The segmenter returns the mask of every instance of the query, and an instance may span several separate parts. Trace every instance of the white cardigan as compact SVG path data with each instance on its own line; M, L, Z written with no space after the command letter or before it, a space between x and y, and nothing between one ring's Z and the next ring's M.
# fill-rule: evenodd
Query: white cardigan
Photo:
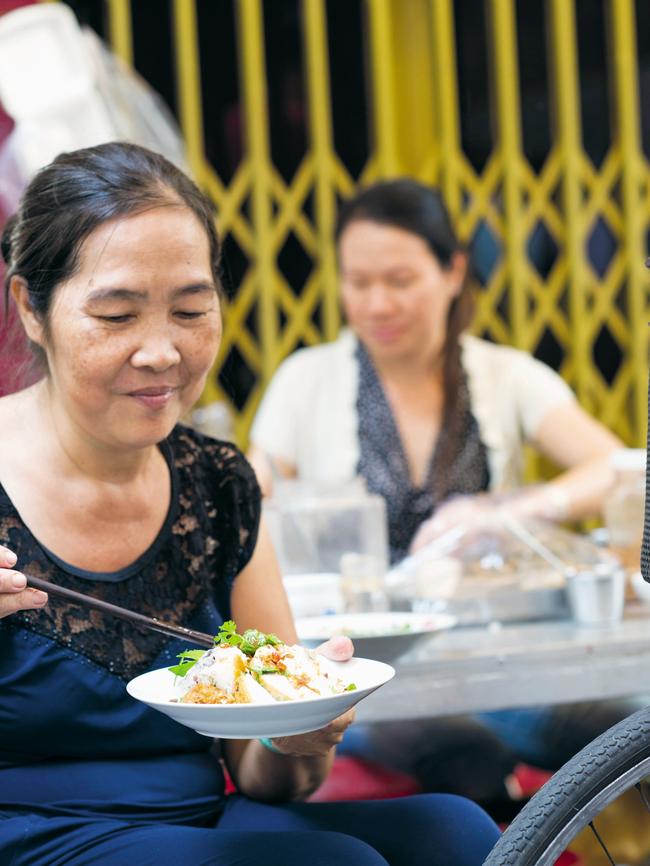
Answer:
M358 386L358 365L355 358L356 337L346 329L336 341L316 347L298 350L279 367L263 398L251 431L251 442L269 455L295 465L299 477L315 483L345 483L355 476L359 458L358 427L356 405ZM522 484L524 443L533 439L543 418L551 409L575 399L571 390L555 371L522 351L464 335L461 339L463 367L466 371L472 411L477 421L481 438L487 449L490 474L490 488L494 490L512 489Z

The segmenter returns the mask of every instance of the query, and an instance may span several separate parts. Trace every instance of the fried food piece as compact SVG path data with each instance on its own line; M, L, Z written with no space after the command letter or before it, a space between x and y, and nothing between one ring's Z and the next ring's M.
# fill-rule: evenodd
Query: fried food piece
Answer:
M213 685L199 683L195 685L182 697L181 702L187 703L208 704L231 704L236 702L235 694L231 694Z

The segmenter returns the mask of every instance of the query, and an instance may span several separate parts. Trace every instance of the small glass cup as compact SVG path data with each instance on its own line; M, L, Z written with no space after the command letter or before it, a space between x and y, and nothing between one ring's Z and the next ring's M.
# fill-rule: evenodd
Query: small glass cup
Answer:
M600 564L593 567L580 569L567 575L567 590L569 603L573 618L576 623L587 626L607 626L619 622L623 615L626 577L624 569L618 566L606 564Z
M344 601L345 613L378 612L388 610L388 601L384 585L384 568L379 558L371 554L351 553L346 553L341 556L340 564L341 582L341 589Z

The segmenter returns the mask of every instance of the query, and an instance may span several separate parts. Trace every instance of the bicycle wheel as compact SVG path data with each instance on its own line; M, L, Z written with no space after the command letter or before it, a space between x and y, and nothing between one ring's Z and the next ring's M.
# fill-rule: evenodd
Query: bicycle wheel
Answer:
M508 827L486 860L483 866L551 866L585 827L590 826L611 864L617 865L607 846L607 840L599 834L597 816L624 792L635 788L646 810L650 812L650 798L643 780L650 775L650 707L641 710L611 728L588 745L561 768L531 800Z

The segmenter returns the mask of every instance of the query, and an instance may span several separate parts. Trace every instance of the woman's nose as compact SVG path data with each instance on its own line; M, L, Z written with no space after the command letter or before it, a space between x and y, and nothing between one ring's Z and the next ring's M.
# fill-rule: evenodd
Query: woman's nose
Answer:
M172 330L167 329L157 329L143 336L138 347L131 357L131 363L136 367L147 367L158 372L163 371L180 363L181 355L174 341Z
M367 297L367 311L373 315L384 315L391 312L393 306L390 294L383 285L375 285L370 290Z

